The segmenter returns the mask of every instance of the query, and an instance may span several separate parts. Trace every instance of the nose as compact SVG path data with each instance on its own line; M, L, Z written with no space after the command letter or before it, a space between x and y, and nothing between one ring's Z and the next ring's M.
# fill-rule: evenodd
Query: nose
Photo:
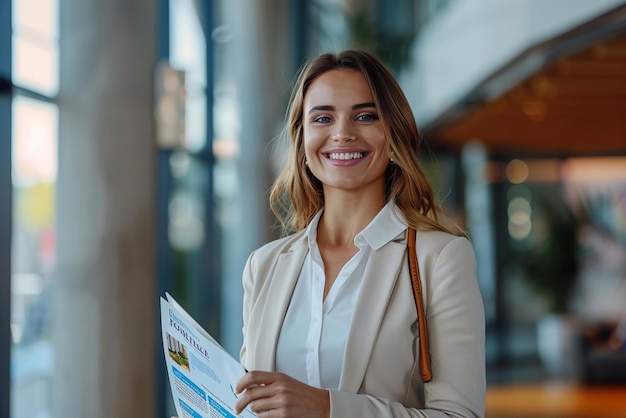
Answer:
M347 142L356 139L356 135L353 130L349 122L342 119L337 121L335 128L330 138L334 141L343 142Z

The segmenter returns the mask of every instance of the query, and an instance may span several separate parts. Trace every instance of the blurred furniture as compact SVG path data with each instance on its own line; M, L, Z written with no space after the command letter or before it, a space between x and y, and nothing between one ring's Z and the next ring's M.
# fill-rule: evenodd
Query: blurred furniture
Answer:
M623 334L626 333L626 320L619 324L601 323L586 328L581 337L581 379L583 383L588 384L606 385L607 384L622 384L626 385L626 340Z
M530 385L491 386L487 389L486 407L486 418L626 418L626 385L621 386L586 386L562 383L542 383Z

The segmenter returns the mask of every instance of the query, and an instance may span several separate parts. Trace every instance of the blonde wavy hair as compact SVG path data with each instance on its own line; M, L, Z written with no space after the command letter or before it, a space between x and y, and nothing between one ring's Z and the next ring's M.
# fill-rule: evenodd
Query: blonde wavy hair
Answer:
M286 163L270 190L270 207L282 226L284 233L302 230L308 225L315 215L324 205L323 185L306 167L303 140L303 108L304 98L310 86L315 79L326 72L339 69L349 69L361 72L369 84L387 141L387 151L394 161L386 168L384 194L385 202L393 200L405 217L409 225L419 230L437 230L464 235L460 228L450 229L439 221L442 214L441 208L436 204L433 189L419 162L419 147L421 138L409 103L393 75L379 59L368 52L360 50L345 50L336 54L325 53L303 65L297 75L287 111L287 121L281 135L289 144Z

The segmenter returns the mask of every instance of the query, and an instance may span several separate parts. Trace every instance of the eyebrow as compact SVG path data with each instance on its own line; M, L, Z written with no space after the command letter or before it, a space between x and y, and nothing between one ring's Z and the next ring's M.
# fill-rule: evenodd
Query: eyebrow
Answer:
M320 106L315 106L310 109L308 113L310 114L311 113L317 111L331 111L336 109L335 106L327 105L318 105ZM374 108L376 107L374 102L369 102L365 103L362 103L353 105L351 109L356 110L364 108Z

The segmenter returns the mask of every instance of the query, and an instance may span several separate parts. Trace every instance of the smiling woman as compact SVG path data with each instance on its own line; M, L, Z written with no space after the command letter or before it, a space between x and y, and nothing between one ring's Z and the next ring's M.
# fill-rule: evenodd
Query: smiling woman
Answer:
M410 106L394 77L376 57L364 51L349 50L336 54L323 54L302 67L290 102L284 136L290 146L286 163L271 191L270 202L287 235L252 252L243 273L244 297L242 363L248 371L234 389L240 394L236 412L248 407L260 417L432 417L439 416L483 417L485 397L484 320L483 305L476 278L476 265L472 247L462 230L451 230L440 222L440 210L418 158L420 136ZM424 308L418 319L409 266L409 243L416 253ZM425 318L429 335L419 325ZM420 343L429 340L429 347L422 349Z

